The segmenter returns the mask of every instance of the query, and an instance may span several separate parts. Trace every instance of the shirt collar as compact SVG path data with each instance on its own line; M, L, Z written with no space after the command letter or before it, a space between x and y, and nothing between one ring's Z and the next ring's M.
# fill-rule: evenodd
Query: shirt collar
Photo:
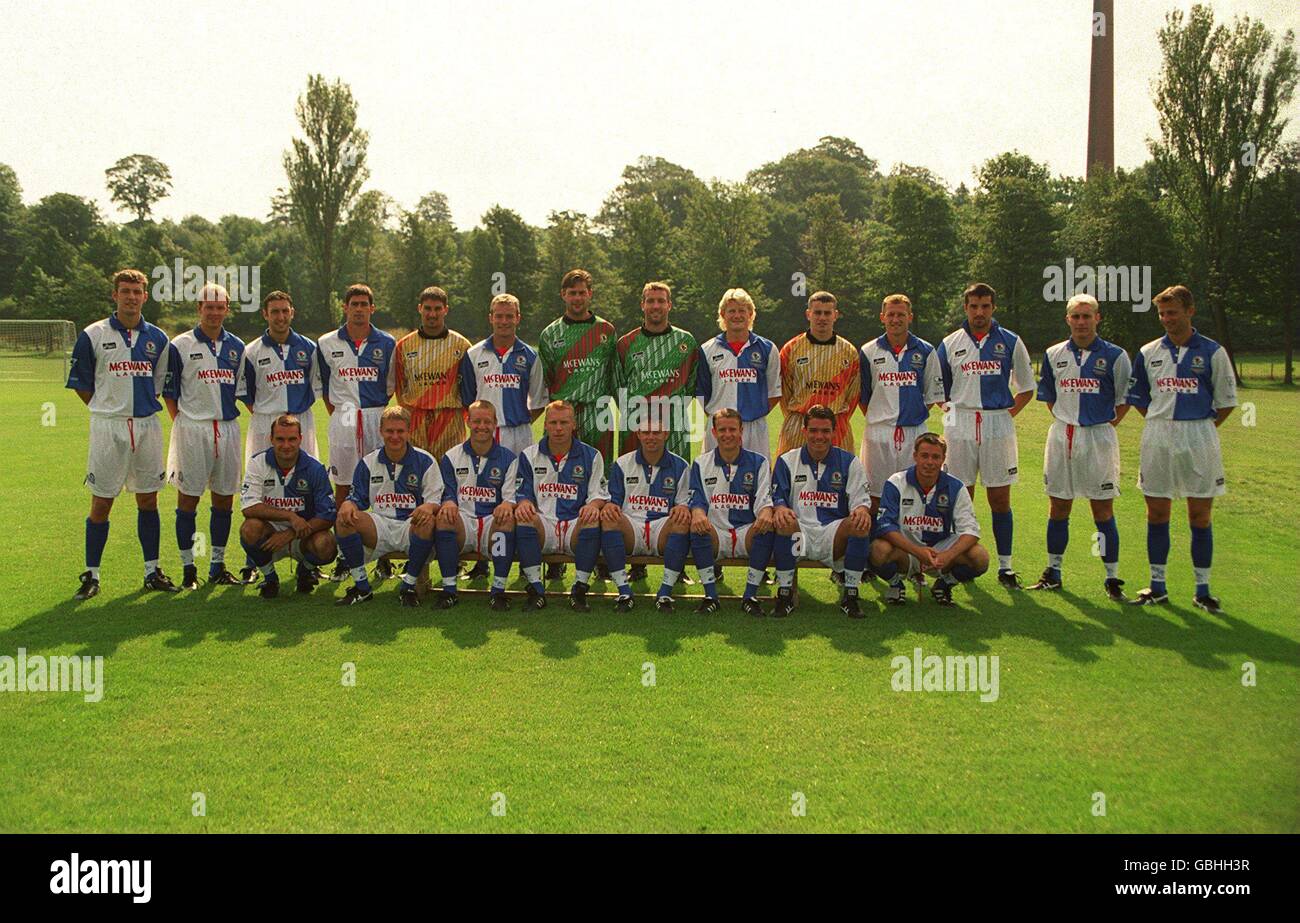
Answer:
M835 343L838 337L833 331L829 339L821 340L814 336L809 328L805 333L805 334L809 342L818 345L830 345Z
M1184 348L1191 348L1198 345L1201 338L1197 329L1193 326L1191 335L1184 345ZM1163 346L1171 350L1179 349L1169 337L1166 333L1161 340Z
M428 334L423 331L422 327L417 327L416 331L419 337L423 339L437 340L446 339L450 333L450 328L444 325L442 333L434 335Z
M996 319L991 320L989 329L985 336L987 338L993 335L1000 327ZM976 338L970 328L968 320L963 320L962 327L973 341Z
M115 313L108 315L109 324L112 328L121 332L130 332L137 333L141 331L146 323L142 315L139 322L135 328L129 328L120 322Z
M338 329L338 336L346 342L352 343L356 341L353 341L348 332L346 323ZM367 336L362 342L368 342L374 335L377 328L372 324L370 327L370 331Z
M224 339L226 332L223 327L221 333L217 339L213 340L206 335L199 326L193 328L193 334L198 341L209 345L219 343Z
M829 462L834 446L832 445L826 456L818 462L812 459L806 444L800 449L800 461L809 466L825 464Z

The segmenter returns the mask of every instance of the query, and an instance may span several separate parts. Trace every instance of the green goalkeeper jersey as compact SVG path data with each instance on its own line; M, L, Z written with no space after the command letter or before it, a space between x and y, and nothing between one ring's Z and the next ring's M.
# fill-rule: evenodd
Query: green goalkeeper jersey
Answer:
M669 450L689 460L689 431L688 408L694 394L697 341L690 332L673 326L661 333L650 333L640 326L623 336L617 343L618 362L615 380L616 395L620 406L628 412L620 424L623 429L639 415L669 413L664 419L671 431L668 443ZM625 432L619 449L620 455L633 450L636 444L634 437ZM648 404L638 411L637 404Z
M599 397L613 395L616 336L614 326L594 313L588 321L574 321L562 316L547 326L541 333L539 352L549 393L552 399L563 399L579 405L592 403Z

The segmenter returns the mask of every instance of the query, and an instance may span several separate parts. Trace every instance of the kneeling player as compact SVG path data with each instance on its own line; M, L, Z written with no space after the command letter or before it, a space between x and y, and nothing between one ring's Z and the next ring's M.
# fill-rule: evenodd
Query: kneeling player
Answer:
M333 561L337 553L336 541L330 531L336 519L336 509L329 477L323 465L308 453L300 449L303 433L300 420L295 415L283 414L276 418L271 427L271 448L254 455L249 461L241 490L241 508L244 520L240 528L240 540L250 560L265 576L258 593L265 599L275 598L280 590L275 562L287 555L297 561L297 592L308 593L317 585L316 569Z
M491 590L490 608L496 611L508 610L505 588L514 554L514 503L516 494L517 460L514 452L495 442L498 422L495 406L486 400L475 400L468 407L469 440L460 445L449 449L439 463L444 490L436 525L435 546L444 587L438 601L439 608L450 608L457 603L456 578L460 553L477 552L484 561L491 556L494 572Z
M804 416L805 446L785 452L777 461L773 475L774 524L777 532L773 550L778 579L778 594L772 615L786 617L794 608L792 588L797 556L824 562L842 577L844 588L840 609L851 618L863 618L858 602L858 588L867 562L871 525L870 500L864 465L858 457L833 444L836 414L826 405L814 405ZM798 551L793 538L800 535Z
M770 470L765 457L743 448L742 417L737 410L728 407L714 414L712 429L717 448L700 456L691 466L689 504L691 512L689 547L704 582L706 597L697 610L703 613L717 611L714 564L718 553L730 558L749 556L749 570L741 609L749 615L764 615L756 593L772 555L774 539ZM671 609L671 591L687 558L688 538L670 535L665 550L664 582L659 591L659 609Z
M545 435L537 445L530 446L522 452L518 464L517 502L515 509L517 554L523 574L529 583L527 606L538 609L545 607L544 589L541 580L542 555L571 551L575 560L575 581L570 594L570 606L577 611L589 611L586 597L600 548L600 511L608 496L602 456L595 448L575 438L576 416L569 401L555 400L545 410Z
M948 451L944 437L927 432L917 438L913 453L914 465L890 477L882 491L880 513L870 553L871 568L889 584L885 598L888 604L900 605L906 602L905 577L924 572L940 575L931 590L934 600L943 606L952 606L951 586L972 580L989 569L989 552L979 545L979 529L971 499L961 480L942 471Z
M633 427L639 448L619 457L611 467L608 486L609 500L601 509L602 549L606 565L619 591L615 611L624 612L632 610L633 600L626 568L626 554L663 556L668 560L666 545L673 536L679 536L678 547L684 540L691 520L688 506L688 463L681 457L664 449L669 434L664 420L646 420ZM710 590L714 608L700 611L717 611L716 592L711 579L706 579L706 590Z
M409 556L398 593L402 606L417 606L416 580L433 551L434 522L444 490L437 464L430 454L410 444L410 411L395 405L382 411L379 430L383 446L362 458L354 469L349 496L339 508L336 526L339 549L355 583L335 605L354 605L372 601L373 595L364 564L387 554L406 551Z

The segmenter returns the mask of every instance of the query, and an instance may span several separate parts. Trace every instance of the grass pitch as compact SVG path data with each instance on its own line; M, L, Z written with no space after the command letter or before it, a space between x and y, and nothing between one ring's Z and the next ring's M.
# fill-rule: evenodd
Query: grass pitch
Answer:
M0 692L0 831L820 831L1293 832L1300 828L1300 631L1297 625L1297 525L1292 500L1300 463L1289 437L1300 429L1300 401L1294 391L1247 386L1239 396L1253 405L1254 427L1240 408L1221 429L1231 492L1216 504L1214 586L1229 614L1216 618L1193 608L1186 509L1175 510L1167 608L1141 609L1106 603L1086 503L1077 504L1061 594L1008 593L987 577L954 593L960 608L943 611L927 601L887 611L870 585L864 591L865 622L850 622L836 611L836 591L822 572L801 572L802 608L788 621L750 619L730 603L719 616L658 615L646 600L631 614L615 615L607 601L580 615L555 602L541 614L495 613L468 599L451 612L400 609L388 583L368 607L331 607L340 585L264 603L251 588L209 588L172 597L143 594L133 501L125 495L115 505L100 597L79 606L70 600L82 565L87 414L77 398L37 364L3 380L0 513L0 655L103 655L103 700L68 692ZM1036 401L1019 417L1021 484L1013 491L1017 567L1029 583L1045 564L1041 459L1048 414ZM998 656L999 694L894 691L892 658L922 654ZM1143 506L1135 487L1140 419L1135 413L1120 427L1125 491L1118 503L1122 575L1130 594L1147 584ZM173 533L174 490L160 496L163 569L180 577ZM981 493L976 503L990 544L988 510ZM350 663L356 685L341 681Z

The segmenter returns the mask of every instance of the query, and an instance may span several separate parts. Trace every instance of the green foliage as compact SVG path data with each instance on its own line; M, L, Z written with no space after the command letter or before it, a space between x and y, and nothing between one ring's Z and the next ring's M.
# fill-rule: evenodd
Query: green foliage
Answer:
M762 278L768 263L755 249L765 229L764 209L759 195L749 185L715 182L687 199L686 220L682 228L674 273L679 282L679 289L675 297L676 324L703 336L716 327L718 300L728 288L744 287L763 311Z
M299 97L294 111L304 137L292 139L292 150L284 152L283 164L288 180L288 212L306 239L316 272L316 284L311 299L297 309L307 323L325 324L333 320L337 298L337 251L341 226L369 174L366 164L369 134L357 126L357 105L350 88L339 79L329 84L322 75L310 75L306 92Z
M137 223L142 223L148 219L152 211L153 205L169 194L173 182L169 168L163 163L150 155L132 154L119 160L105 171L107 186L111 198L121 209L135 214Z

